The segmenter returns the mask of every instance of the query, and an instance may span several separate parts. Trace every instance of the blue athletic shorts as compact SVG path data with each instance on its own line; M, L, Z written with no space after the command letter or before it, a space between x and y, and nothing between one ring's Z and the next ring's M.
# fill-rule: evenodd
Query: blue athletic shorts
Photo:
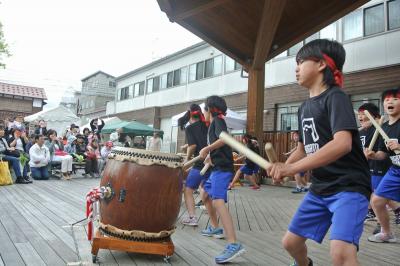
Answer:
M289 226L289 231L295 234L305 238L311 239L319 243L322 242L329 228L331 228L330 236L330 240L339 240L354 244L358 247L360 238L363 231L364 220L368 210L368 199L363 195L356 192L342 192L329 196L321 196L308 192L298 208Z
M257 165L253 168L248 167L248 165L246 164L244 165L240 168L240 170L241 172L246 175L252 175L258 173L259 169L259 166Z
M390 199L399 202L400 200L400 168L399 168L392 166L387 172L374 192L374 194L383 198Z
M380 183L383 177L384 176L372 175L371 178L371 182L373 191L375 191Z
M185 186L194 190L198 188L201 183L202 182L209 177L209 172L206 172L203 176L199 174L201 170L193 168L189 171L189 173L187 177Z
M224 199L225 202L227 202L227 190L230 183L233 177L233 173L232 172L228 172L216 170L211 172L210 176L206 181L203 186L204 189L212 200L219 199Z

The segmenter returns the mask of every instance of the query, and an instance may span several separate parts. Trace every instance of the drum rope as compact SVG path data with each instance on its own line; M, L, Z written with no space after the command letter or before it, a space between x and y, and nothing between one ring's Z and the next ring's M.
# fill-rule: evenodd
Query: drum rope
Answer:
M100 198L102 194L100 187L96 187L89 191L86 196L86 218L88 221L88 233L87 231L88 236L88 240L91 241L93 236L94 231L93 222L95 218L96 216L97 218L97 208L95 208L95 204Z

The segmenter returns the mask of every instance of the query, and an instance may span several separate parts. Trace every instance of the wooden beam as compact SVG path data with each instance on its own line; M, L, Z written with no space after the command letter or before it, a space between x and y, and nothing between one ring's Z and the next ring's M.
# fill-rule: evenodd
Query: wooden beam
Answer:
M264 63L260 69L249 68L248 87L247 112L247 133L251 134L257 137L259 141L260 145L262 145L263 135L263 121L264 99L265 75L265 68Z
M266 58L270 52L274 37L283 13L283 11L286 5L286 0L282 0L278 1L274 0L265 0L264 6L260 23L258 29L257 38L254 51L254 56L253 61L252 68L257 69L261 67L265 64Z
M173 21L180 21L192 16L194 16L198 14L218 6L225 3L226 2L232 0L202 0L199 4L197 0L194 5L192 0L192 2L185 0L172 12L172 14L168 17ZM188 4L185 7L184 4Z

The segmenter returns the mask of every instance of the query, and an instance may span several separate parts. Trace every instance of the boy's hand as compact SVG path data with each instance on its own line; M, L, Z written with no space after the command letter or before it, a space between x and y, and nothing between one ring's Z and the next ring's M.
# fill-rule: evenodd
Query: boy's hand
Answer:
M199 155L202 159L205 159L209 153L208 147L207 146L205 147L204 148L200 150Z
M374 151L370 150L367 148L364 149L364 154L367 159L373 159L374 157L375 153Z
M398 141L394 140L389 140L386 144L387 148L391 150L398 150L400 148L399 145Z
M293 169L292 164L277 163L273 163L271 169L270 167L269 173L275 183L280 183L282 182L284 177L288 176L292 176L296 173L295 172Z

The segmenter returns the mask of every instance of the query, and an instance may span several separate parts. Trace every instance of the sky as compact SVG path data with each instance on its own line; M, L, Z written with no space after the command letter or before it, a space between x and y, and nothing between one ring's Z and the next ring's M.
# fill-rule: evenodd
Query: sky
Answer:
M80 90L81 86L80 80L100 70L115 76L119 76L155 60L201 41L200 39L177 24L169 21L165 13L161 11L156 0L9 0L0 0L0 21L3 25L3 31L12 56L5 59L6 69L0 69L0 81L4 82L41 87L45 89L48 99L45 109L57 106L65 91Z

